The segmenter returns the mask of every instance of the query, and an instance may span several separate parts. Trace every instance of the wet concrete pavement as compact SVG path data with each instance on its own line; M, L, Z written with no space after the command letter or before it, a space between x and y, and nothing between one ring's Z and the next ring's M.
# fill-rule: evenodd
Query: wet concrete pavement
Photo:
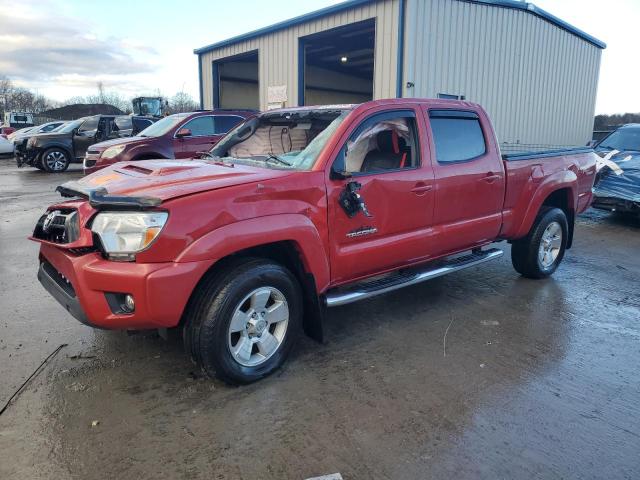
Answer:
M340 471L344 479L500 478L640 478L640 222L590 211L578 221L575 245L552 280L536 281L521 279L511 267L508 254L502 260L380 297L329 311L325 346L303 338L285 367L275 375L249 387L234 388L198 377L176 338L165 341L156 336L97 331L78 323L50 298L36 280L37 246L25 240L45 206L58 198L52 189L64 180L80 176L78 171L55 176L13 167L10 160L0 160L0 407L51 351L61 344L67 344L0 418L0 479L62 478L136 478L140 479L219 478L301 479Z

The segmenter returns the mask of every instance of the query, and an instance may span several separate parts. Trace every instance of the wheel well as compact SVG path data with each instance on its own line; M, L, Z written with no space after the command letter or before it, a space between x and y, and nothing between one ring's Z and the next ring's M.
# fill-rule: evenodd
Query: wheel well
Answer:
M558 208L564 211L565 215L566 215L569 229L567 243L567 249L571 248L573 239L575 219L575 213L571 199L572 191L568 188L564 188L552 192L544 201L541 208L550 207Z
M297 278L303 293L303 326L306 334L319 342L323 342L322 321L324 314L324 305L319 298L314 275L307 270L300 252L295 242L291 241L281 241L253 247L236 252L217 261L205 274L203 278L224 267L230 262L242 257L269 259L287 268ZM184 317L181 322L185 321Z

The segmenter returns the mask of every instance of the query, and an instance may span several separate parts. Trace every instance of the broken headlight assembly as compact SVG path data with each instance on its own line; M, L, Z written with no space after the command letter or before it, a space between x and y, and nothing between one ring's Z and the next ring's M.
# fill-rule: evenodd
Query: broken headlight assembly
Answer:
M93 220L91 227L92 232L98 236L108 259L119 261L134 261L137 253L149 247L159 235L167 220L168 212L101 212Z

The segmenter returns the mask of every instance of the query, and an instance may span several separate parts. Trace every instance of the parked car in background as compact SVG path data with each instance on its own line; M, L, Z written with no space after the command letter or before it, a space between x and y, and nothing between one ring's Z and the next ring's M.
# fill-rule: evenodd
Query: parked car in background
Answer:
M626 213L640 214L640 124L627 124L615 130L595 145L595 149L598 154L615 162L622 172L617 174L606 166L600 173L600 177L594 189L594 196L593 207L598 209Z
M489 118L480 106L466 101L406 99L377 100L351 106L303 107L269 111L249 119L227 134L202 160L122 162L57 188L69 201L50 206L37 223L31 239L40 243L38 278L48 292L82 323L108 329L183 328L185 348L203 371L231 383L249 383L270 374L284 362L301 329L321 340L324 309L354 302L499 258L504 252L489 245L496 241L510 241L513 268L525 277L539 279L552 275L573 243L574 220L591 202L597 156L590 148L502 155Z
M36 126L18 130L9 135L7 138L15 144L20 143L26 138L37 134L44 133L52 132L66 123L65 121L53 121Z
M14 147L13 143L4 137L0 135L0 155L13 155L14 151Z
M10 140L15 137L16 134L23 134L27 133L36 127L23 127L25 128L16 129L12 132L7 135L6 137Z
M16 159L18 166L29 165L50 172L61 172L66 170L71 163L81 163L88 148L94 144L109 139L117 139L130 136L138 132L140 128L145 128L153 123L153 119L124 116L96 115L79 119L68 123L55 132L37 134L24 139L20 144L16 144Z
M4 126L0 127L0 136L5 138L6 140L7 136L16 131L16 128L8 126Z
M120 161L132 161L148 159L160 159L191 158L197 156L198 152L207 151L231 129L257 112L244 110L213 110L170 115L158 121L134 137L123 139L110 140L93 145L87 151L84 161L85 173L90 173Z

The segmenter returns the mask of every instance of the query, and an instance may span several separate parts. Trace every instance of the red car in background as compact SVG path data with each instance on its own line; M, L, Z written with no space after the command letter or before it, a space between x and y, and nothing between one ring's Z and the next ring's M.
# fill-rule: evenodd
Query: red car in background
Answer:
M91 173L112 164L123 161L130 161L154 159L169 159L192 158L199 152L210 150L226 133L241 122L258 112L250 110L218 110L174 114L166 117L153 124L134 137L113 139L92 145L88 148L84 161L84 170L86 174Z
M0 129L0 135L4 137L5 138L7 138L7 136L16 131L16 128L8 126L1 126Z

